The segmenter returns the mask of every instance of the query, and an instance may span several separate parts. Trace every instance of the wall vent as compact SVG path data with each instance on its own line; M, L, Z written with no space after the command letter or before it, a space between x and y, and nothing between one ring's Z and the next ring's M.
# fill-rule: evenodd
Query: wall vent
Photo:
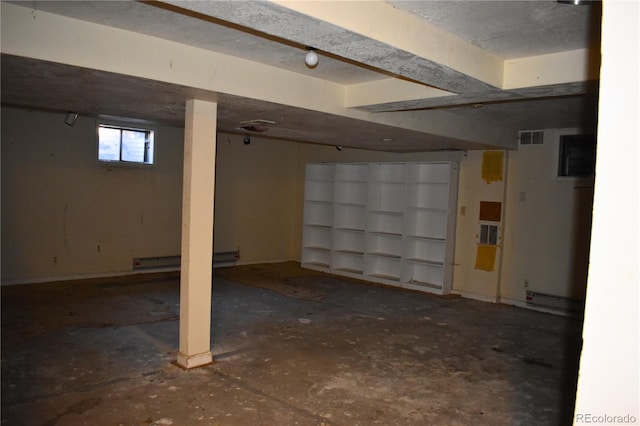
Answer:
M519 141L520 145L539 145L543 144L544 138L544 131L540 130L528 130L524 131L519 131Z

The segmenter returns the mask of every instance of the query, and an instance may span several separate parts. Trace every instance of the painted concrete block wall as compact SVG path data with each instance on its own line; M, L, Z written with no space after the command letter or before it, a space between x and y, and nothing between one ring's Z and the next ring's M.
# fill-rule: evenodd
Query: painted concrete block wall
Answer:
M183 128L159 127L156 134L156 164L151 167L107 166L96 161L96 119L81 116L73 127L64 124L64 114L3 108L2 114L2 283L39 281L106 275L131 271L133 257L171 256L180 254L180 238L183 150ZM300 168L297 143L253 138L251 145L244 145L241 136L218 134L214 251L241 250L241 264L299 259L300 216L297 189L300 184L297 173Z
M470 151L463 157L460 168L456 242L454 276L454 290L466 297L495 302L497 297L502 249L501 250L502 239L498 240L498 245L493 270L489 271L475 268L478 248L480 225L479 214L481 201L502 202L504 212L504 196L505 180L487 183L482 177L482 169L483 151ZM499 230L499 238L504 234L504 227L500 223Z
M545 145L528 147L506 153L506 200L504 182L487 183L481 178L482 151L409 154L368 151L282 141L253 137L250 145L244 145L240 135L218 134L217 155L214 251L241 250L240 264L300 259L304 165L309 162L430 161L458 161L460 165L454 280L454 291L483 300L495 301L499 290L506 303L525 302L524 278L534 290L562 296L581 297L584 287L574 287L578 269L571 266L586 262L584 251L577 253L575 247L584 248L585 235L575 233L575 210L585 203L583 182L553 178L556 148L554 138L571 130L547 131ZM160 127L157 142L157 163L151 168L106 167L95 161L95 120L81 117L73 128L63 124L64 115L2 108L2 280L44 280L58 277L99 275L130 271L132 257L175 255L180 252L180 239L183 129ZM493 272L475 269L479 201L504 201L502 228L504 256L499 248Z
M296 239L300 232L301 218L298 189L299 185L298 174L299 165L297 153L299 144L291 142L270 140L252 136L250 145L243 144L243 137L238 135L218 134L217 150L214 240L214 248L215 252L240 250L240 264L294 260L299 258L299 245Z
M159 127L156 134L156 163L151 167L122 167L98 164L96 152L96 119L79 117L73 128L64 124L64 114L2 108L2 128L1 132L2 166L2 280L44 280L60 277L87 276L131 271L133 257L176 255L180 250L180 233L183 130L179 128Z
M577 129L545 130L543 145L520 146L519 150L509 152L505 239L501 295L505 302L524 302L526 295L525 280L529 281L529 289L538 292L584 300L588 262L589 244L593 190L593 178L557 178L557 167L558 139L560 135L586 133L590 131Z

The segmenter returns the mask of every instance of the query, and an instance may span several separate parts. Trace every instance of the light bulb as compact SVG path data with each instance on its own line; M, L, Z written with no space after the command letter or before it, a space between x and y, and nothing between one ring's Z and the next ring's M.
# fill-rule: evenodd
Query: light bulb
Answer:
M305 57L305 64L309 67L313 68L313 67L317 66L319 59L317 54L312 50L309 50Z

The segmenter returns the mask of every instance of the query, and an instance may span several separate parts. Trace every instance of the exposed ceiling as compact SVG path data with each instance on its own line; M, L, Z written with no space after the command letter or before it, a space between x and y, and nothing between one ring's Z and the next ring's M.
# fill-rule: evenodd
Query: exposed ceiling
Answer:
M594 126L596 117L597 80L569 81L541 86L506 89L481 76L466 71L463 54L460 70L447 65L446 51L460 45L489 63L588 48L599 47L600 6L596 5L575 7L552 1L530 1L399 1L377 2L312 2L343 4L346 13L360 10L355 3L382 3L410 25L417 20L434 34L416 34L393 45L394 31L403 26L390 20L389 29L380 29L380 36L370 35L334 20L293 8L293 2L262 1L164 2L108 1L46 1L14 2L34 12L44 12L151 36L250 61L312 78L311 83L321 79L347 88L365 85L396 83L406 85L410 91L434 91L432 95L391 98L346 108L344 114L308 107L198 87L85 67L60 61L29 57L5 51L4 41L9 33L2 32L2 104L60 111L74 111L84 115L106 115L130 117L181 125L184 119L184 100L193 97L214 100L219 104L218 130L240 134L240 122L261 118L276 121L262 136L309 142L393 151L418 151L448 149L474 149L491 147L493 141L470 138L452 130L450 135L437 124L446 118L481 130L483 124L511 130ZM438 49L446 54L441 60L407 51L414 44L417 53L430 41L422 38L441 33L445 43ZM319 49L320 64L312 70L303 63L306 45ZM436 130L401 124L412 120L429 123ZM246 85L259 91L260 81L246 81Z

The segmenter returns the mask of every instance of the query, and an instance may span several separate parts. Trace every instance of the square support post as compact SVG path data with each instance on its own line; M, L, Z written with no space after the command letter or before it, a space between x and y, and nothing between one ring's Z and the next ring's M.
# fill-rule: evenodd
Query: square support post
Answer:
M217 103L198 100L190 100L186 102L185 123L183 187L180 299L180 321L179 352L177 356L177 364L188 369L208 364L213 361L210 345L213 242L215 170Z

